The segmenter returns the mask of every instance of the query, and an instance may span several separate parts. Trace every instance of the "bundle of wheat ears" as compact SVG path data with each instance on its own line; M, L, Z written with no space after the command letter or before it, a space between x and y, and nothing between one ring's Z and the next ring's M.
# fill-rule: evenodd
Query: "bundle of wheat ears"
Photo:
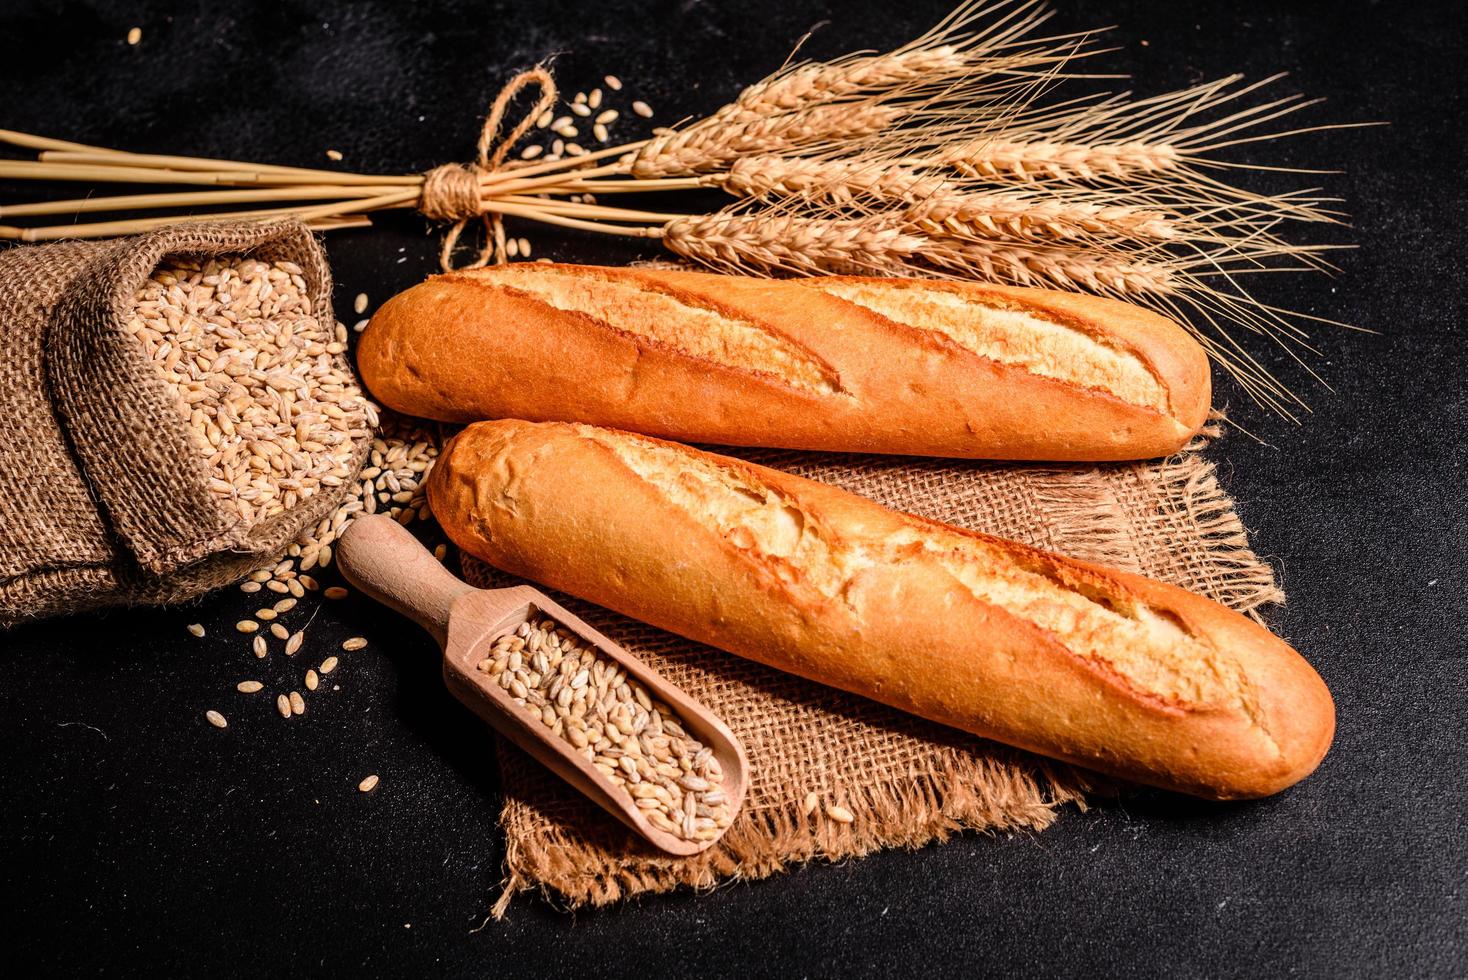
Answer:
M1039 0L979 0L963 5L928 34L894 51L787 65L708 117L631 142L562 159L506 159L557 103L553 77L541 66L516 77L500 94L483 129L477 162L408 175L369 175L198 158L135 154L0 130L0 142L40 151L38 161L0 161L0 178L231 187L0 206L0 218L105 212L168 212L158 216L44 227L0 226L0 237L25 241L124 234L185 220L298 216L320 230L362 226L372 211L414 207L432 219L453 223L441 259L449 268L465 222L483 220L486 234L475 265L507 259L505 221L541 222L588 232L656 239L677 256L715 269L770 274L920 275L1086 290L1149 305L1184 322L1252 397L1285 415L1304 405L1249 352L1235 328L1279 343L1293 355L1308 345L1303 316L1252 300L1239 278L1256 272L1330 268L1321 253L1336 246L1287 242L1280 234L1288 224L1339 222L1340 216L1315 189L1263 195L1234 186L1224 178L1247 167L1218 156L1228 148L1327 127L1280 131L1270 123L1311 103L1295 96L1259 101L1261 82L1246 84L1237 76L1142 100L1119 94L1056 99L1060 82L1084 76L1077 67L1097 52L1090 35L1035 36L1050 15ZM669 213L599 203L605 195L717 189L737 200L712 214ZM518 94L538 86L539 99L502 138L501 125Z

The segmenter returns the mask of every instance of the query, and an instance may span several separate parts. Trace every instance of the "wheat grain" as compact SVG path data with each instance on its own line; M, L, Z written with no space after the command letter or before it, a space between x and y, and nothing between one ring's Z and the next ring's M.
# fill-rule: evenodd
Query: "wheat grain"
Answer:
M205 636L205 628L200 624L196 623L187 625L187 629L190 634L198 638L201 638Z
M226 719L220 712L211 709L205 712L206 719L215 727L222 729L227 727L228 723Z
M836 804L829 804L826 808L826 813L829 818L836 822L843 824L849 824L855 821L855 815L847 808Z
M259 681L253 680L247 680L238 683L236 687L239 692L247 694L256 693L263 689L264 685Z
M358 785L358 790L363 793L368 793L377 787L380 781L379 776L372 774L361 780Z

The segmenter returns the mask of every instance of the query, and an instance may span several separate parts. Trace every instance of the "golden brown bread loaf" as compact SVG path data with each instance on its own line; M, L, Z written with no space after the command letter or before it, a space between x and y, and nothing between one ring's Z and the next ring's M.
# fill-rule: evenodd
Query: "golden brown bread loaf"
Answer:
M1293 649L1247 618L1182 589L897 512L830 486L643 436L575 424L534 424L511 420L470 425L446 447L427 486L433 512L457 545L501 568L699 641L986 737L1145 783L1213 798L1257 797L1279 791L1312 772L1334 734L1334 706L1321 679Z
M1116 460L1162 456L1182 447L1204 422L1211 400L1207 356L1185 330L1166 318L1122 302L1056 291L915 279L836 277L776 281L680 271L528 263L437 276L389 300L373 317L357 352L361 374L375 398L396 411L455 423L494 418L588 422L687 441L822 450L1005 459Z

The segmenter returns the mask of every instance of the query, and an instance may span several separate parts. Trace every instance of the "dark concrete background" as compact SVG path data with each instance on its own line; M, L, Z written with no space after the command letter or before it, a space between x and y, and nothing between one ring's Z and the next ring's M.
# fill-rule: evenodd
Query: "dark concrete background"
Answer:
M230 592L188 613L137 611L60 620L0 634L0 906L19 975L117 973L511 975L951 975L1035 973L1218 976L1463 976L1467 971L1464 658L1464 300L1465 17L1460 2L1232 2L1058 1L1063 30L1114 24L1124 49L1101 59L1149 94L1239 70L1253 77L1289 69L1283 88L1330 97L1308 122L1390 120L1391 128L1325 133L1252 149L1252 160L1344 168L1318 180L1348 200L1359 250L1342 254L1340 277L1260 277L1255 286L1271 302L1379 331L1315 330L1321 388L1270 355L1316 410L1295 428L1221 388L1236 417L1264 442L1234 435L1212 449L1260 552L1275 562L1291 599L1270 621L1318 667L1339 700L1339 736L1319 773L1270 801L1218 807L1153 794L1070 813L1043 835L964 835L946 844L573 916L521 897L505 920L473 933L497 891L503 854L497 776L484 730L442 692L431 643L400 620L356 600L322 612L313 628L318 650L356 632L375 639L299 724L242 709L231 686L254 662L228 627L246 607ZM318 166L334 146L353 170L407 171L470 155L483 107L509 74L550 53L566 91L588 88L613 71L665 121L710 110L779 63L807 28L811 56L898 44L943 16L945 0L900 3L278 3L10 2L0 5L0 126L118 147ZM433 272L437 238L407 216L329 239L342 315L360 290L379 300ZM571 260L628 261L636 249L536 230L538 253ZM234 711L228 732L209 730L200 713L214 704ZM36 190L0 183L0 200L27 200ZM371 797L353 789L367 771L384 777ZM193 619L214 627L202 643L181 630ZM134 24L145 30L137 48L122 40Z

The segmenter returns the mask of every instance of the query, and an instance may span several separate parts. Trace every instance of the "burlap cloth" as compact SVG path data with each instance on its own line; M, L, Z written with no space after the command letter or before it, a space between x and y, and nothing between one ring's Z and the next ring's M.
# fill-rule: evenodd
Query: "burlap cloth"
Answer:
M727 878L762 878L809 858L842 859L893 846L916 847L960 830L1043 829L1067 801L1082 804L1094 777L685 640L571 598L555 597L721 716L746 745L753 777L742 811L720 843L695 858L660 856L504 739L497 740L505 798L501 819L507 836L507 883L494 912L502 915L514 892L534 888L572 907L684 886L709 887ZM1111 565L1185 587L1245 612L1284 599L1269 567L1254 556L1230 500L1217 483L1213 465L1200 456L1203 441L1164 463L1047 467L766 451L739 451L746 459L846 488L895 508ZM850 826L803 812L810 792L857 814ZM480 587L514 583L513 579L473 559L465 559L466 577Z
M180 601L226 584L280 553L306 527L333 511L351 484L321 491L286 513L248 526L210 495L204 463L192 445L187 420L140 344L125 331L137 289L167 257L249 256L265 261L289 261L301 266L316 316L331 319L331 278L322 248L305 226L296 221L256 222L187 224L128 238L12 248L0 252L0 581L0 628L20 620L117 604ZM360 439L353 473L371 444Z

